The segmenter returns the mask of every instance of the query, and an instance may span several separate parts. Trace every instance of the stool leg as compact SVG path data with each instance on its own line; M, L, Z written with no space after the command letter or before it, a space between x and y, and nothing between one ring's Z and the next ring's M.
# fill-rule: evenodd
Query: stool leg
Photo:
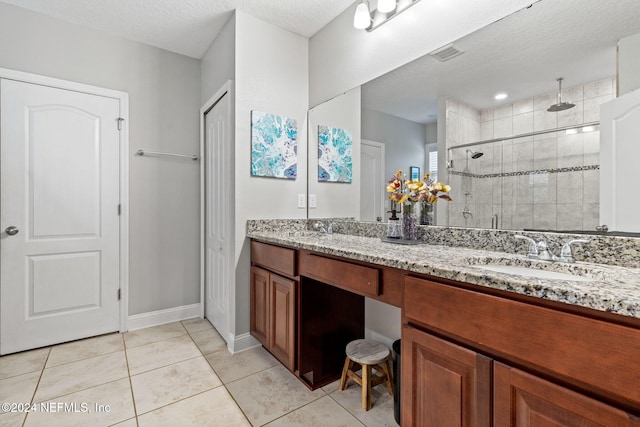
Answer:
M386 377L386 385L389 395L393 395L392 375L392 371L390 367L390 361L389 359L382 363L382 368Z
M362 367L362 408L367 412L371 407L371 366L363 364Z
M339 388L339 390L344 390L346 387L348 381L348 377L347 373L351 368L352 362L350 358L346 357L345 363L343 369L340 383Z

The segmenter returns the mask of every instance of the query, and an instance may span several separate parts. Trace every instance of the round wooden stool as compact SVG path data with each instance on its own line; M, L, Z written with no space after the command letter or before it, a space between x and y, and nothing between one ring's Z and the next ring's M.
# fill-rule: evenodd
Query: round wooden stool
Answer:
M385 382L389 395L393 395L392 377L391 370L389 363L391 356L390 350L384 345L374 340L360 339L350 342L346 347L346 358L343 370L339 389L344 390L347 386L348 378L352 379L362 387L362 408L368 411L371 407L371 388ZM357 366L353 369L355 365L360 365L362 372L362 378L356 374ZM383 375L372 374L372 368Z

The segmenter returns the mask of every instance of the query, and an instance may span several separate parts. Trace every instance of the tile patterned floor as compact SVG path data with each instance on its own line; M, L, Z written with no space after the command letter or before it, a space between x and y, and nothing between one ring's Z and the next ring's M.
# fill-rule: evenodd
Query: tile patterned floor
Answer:
M7 412L4 407L0 411L0 426L116 426L120 427L151 426L332 426L397 426L393 417L393 401L382 384L373 390L373 407L369 412L360 409L360 388L352 383L346 391L339 391L337 382L311 392L263 348L256 348L234 355L229 354L224 341L206 320L193 319L121 334L112 334L41 349L0 357L0 402L32 405L37 409L26 412Z

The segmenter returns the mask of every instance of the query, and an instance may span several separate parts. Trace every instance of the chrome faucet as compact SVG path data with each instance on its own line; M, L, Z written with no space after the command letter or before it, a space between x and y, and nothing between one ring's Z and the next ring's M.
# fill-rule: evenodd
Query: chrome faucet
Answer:
M526 236L519 235L515 235L515 238L527 240L529 243L527 257L531 259L537 259L543 261L554 261L568 263L574 263L575 260L572 254L571 247L572 243L588 243L590 240L582 239L578 239L572 240L564 244L562 248L559 256L554 255L548 247L546 240L541 240L537 242L533 239Z
M556 260L560 262L573 263L576 261L575 260L572 253L571 246L574 243L589 243L590 240L584 239L576 239L568 242L564 244L561 250L560 255Z
M527 257L531 259L537 259L539 255L537 244L532 238L525 236L519 235L515 235L515 238L520 239L527 240L529 243Z
M314 229L322 232L329 235L333 234L333 226L336 224L333 222L328 222L327 228L321 221L317 221L314 225Z
M544 240L542 240L537 243L538 257L538 259L544 261L553 261L557 259L557 257L549 250L547 242Z

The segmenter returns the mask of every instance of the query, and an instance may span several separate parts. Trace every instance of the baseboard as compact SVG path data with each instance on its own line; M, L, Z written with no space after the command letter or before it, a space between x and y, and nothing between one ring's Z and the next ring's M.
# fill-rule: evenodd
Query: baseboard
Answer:
M201 316L201 306L199 302L195 304L187 305L161 310L128 316L127 326L129 331L146 328L173 322L195 318Z
M228 350L233 354L237 353L257 347L261 345L255 338L248 333L241 334L236 336L230 333L227 343Z

